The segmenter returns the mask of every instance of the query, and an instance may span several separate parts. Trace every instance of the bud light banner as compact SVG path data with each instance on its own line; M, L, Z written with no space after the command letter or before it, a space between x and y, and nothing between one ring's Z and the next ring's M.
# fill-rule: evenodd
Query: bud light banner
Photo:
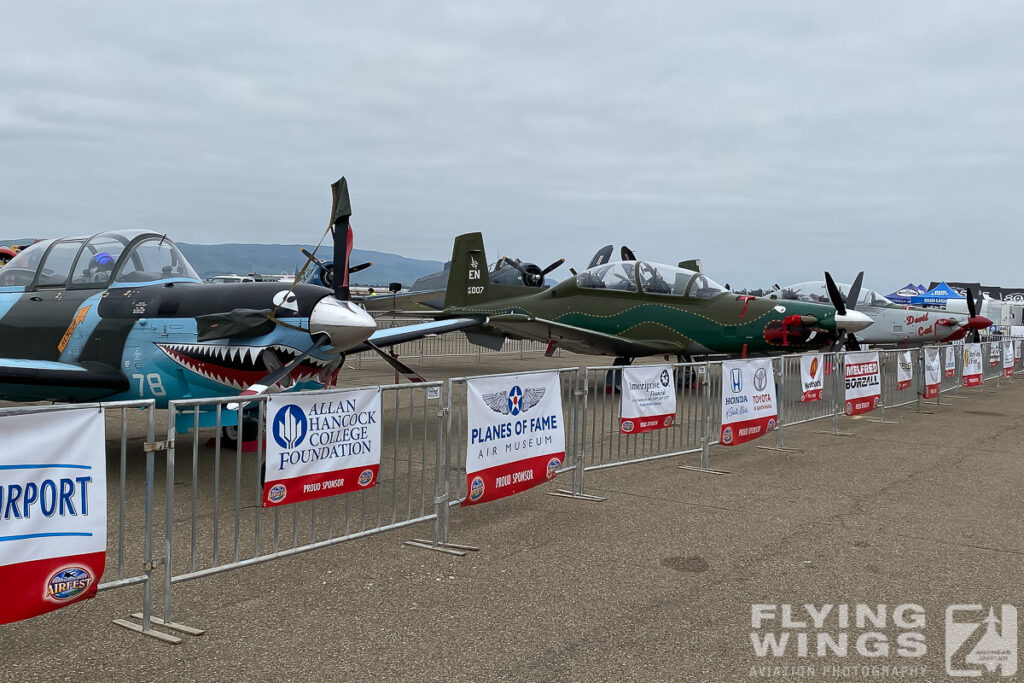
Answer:
M269 397L267 407L266 471L262 503L263 507L289 504L371 488L377 483L381 451L381 392L379 388L304 395L300 393L276 394Z
M669 427L673 423L676 410L676 396L673 367L669 366L649 366L642 365L622 368L620 416L620 430L622 434L636 434Z
M951 379L955 377L956 371L956 353L957 355L959 345L955 346L952 345L944 347L944 374L947 379Z
M61 411L58 416L41 414L13 415L0 418L3 447L0 451L0 586L6 587L0 603L0 624L31 618L95 596L105 565L106 533L106 462L103 412L95 407Z
M939 396L941 385L941 368L938 348L923 348L924 356L924 376L925 388L922 396L926 399L935 398Z
M981 343L970 343L963 346L964 361L963 361L962 384L965 387L970 387L981 386L983 382L982 373L983 369L982 348Z
M722 361L722 423L719 441L721 445L734 446L757 438L775 429L777 422L776 392L771 358L761 359Z
M1013 348L1010 341L1002 341L1003 351L1003 372L1005 377L1012 378L1014 373L1014 368L1015 362Z
M562 403L558 371L476 378L467 380L467 451L466 455L467 495L462 502L463 506L488 502L521 492L554 478L565 457Z
M880 401L881 389L879 358L878 352L847 352L844 358L845 390L845 413L852 416L869 412L879 405Z
M913 371L912 354L910 350L897 352L897 390L901 391L911 387L913 380Z
M800 357L800 367L802 390L801 402L810 402L822 400L824 367L823 356L819 354L808 354Z

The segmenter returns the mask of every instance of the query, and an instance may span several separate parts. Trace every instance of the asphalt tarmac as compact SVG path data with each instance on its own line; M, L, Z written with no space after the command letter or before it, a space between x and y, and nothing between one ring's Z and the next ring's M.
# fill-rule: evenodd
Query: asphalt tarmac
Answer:
M401 541L430 534L429 524L401 529L178 585L174 590L175 620L207 631L173 647L110 624L142 606L138 587L108 591L81 605L0 628L0 679L22 681L45 680L589 680L751 681L772 678L803 680L958 680L946 674L946 608L958 604L991 606L1024 605L1024 492L1024 451L1018 426L1024 416L1024 381L1018 379L942 398L949 405L887 410L892 425L842 417L839 426L855 436L828 436L829 420L786 428L786 444L801 452L783 453L756 448L765 441L711 451L711 465L730 472L719 476L678 469L697 460L686 456L587 473L587 492L608 497L600 504L550 496L551 484L495 503L452 511L451 541L481 548L463 558L411 548ZM553 359L426 360L421 370L428 378L608 362L568 355ZM791 630L793 641L783 656L757 656L751 637ZM784 605L792 605L792 620L810 622L803 604L836 606L821 625L782 627ZM391 374L384 365L368 363L345 376L348 386L386 382ZM818 632L849 641L846 656L816 651ZM880 625L857 624L854 615L861 603L887 612ZM767 604L774 620L752 628L753 604ZM797 632L810 635L808 657L794 654ZM913 657L900 654L900 635L912 634ZM837 605L849 605L850 623L840 623ZM994 673L977 680L1013 680Z

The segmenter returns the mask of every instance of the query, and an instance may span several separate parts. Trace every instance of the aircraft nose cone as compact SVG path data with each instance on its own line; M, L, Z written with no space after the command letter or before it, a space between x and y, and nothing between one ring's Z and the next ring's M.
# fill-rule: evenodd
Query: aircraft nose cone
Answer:
M848 332L856 332L864 329L872 324L872 319L864 313L853 310L847 310L847 314L836 314L835 319L836 328L845 330Z
M975 329L983 329L987 328L993 324L993 321L983 316L978 315L968 319L968 326Z
M330 337L331 345L340 350L348 349L365 341L376 329L375 321L365 310L350 301L341 301L328 295L316 303L310 314L309 327L311 335L323 333Z

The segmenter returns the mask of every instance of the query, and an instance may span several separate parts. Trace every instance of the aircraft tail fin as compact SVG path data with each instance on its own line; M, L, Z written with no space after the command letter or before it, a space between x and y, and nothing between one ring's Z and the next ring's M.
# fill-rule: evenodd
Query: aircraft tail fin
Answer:
M482 234L477 232L460 235L455 238L447 287L444 303L444 307L459 307L483 303L489 300L488 294L490 285L488 268Z

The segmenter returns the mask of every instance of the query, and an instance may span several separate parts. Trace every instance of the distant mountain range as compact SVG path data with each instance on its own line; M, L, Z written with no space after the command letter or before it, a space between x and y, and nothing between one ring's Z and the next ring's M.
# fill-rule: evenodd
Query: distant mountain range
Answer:
M266 275L286 274L291 275L305 263L306 259L299 250L303 247L312 252L312 245L250 244L225 244L205 245L176 242L177 245L203 279L222 274L241 274L258 273ZM442 270L444 263L440 261L413 259L390 253L353 249L351 262L355 264L372 261L373 266L353 276L353 285L385 286L391 282L400 282L407 286L420 277ZM15 244L31 244L34 240L30 238L0 239L0 246ZM331 244L317 252L320 260L330 260L333 256Z

